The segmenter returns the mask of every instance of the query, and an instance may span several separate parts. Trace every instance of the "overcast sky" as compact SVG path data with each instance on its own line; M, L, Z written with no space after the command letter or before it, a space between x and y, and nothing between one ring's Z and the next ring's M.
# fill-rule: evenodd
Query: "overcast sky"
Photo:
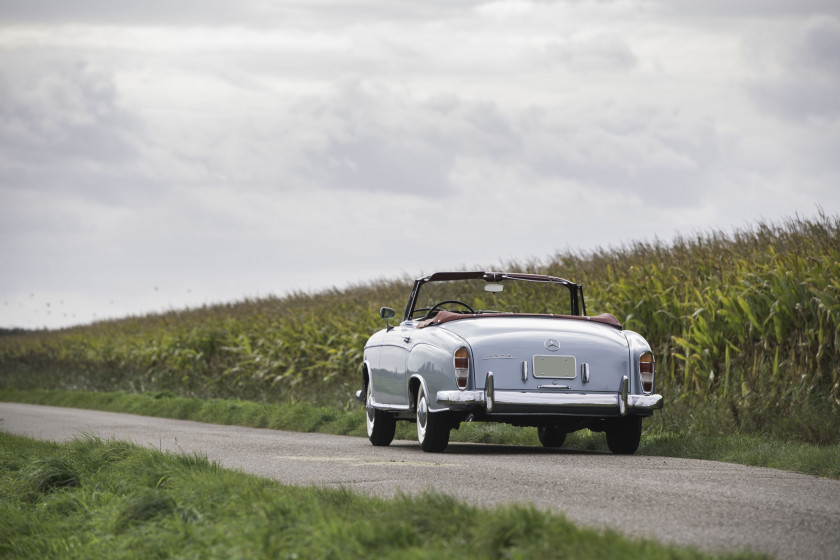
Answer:
M101 319L405 276L465 266L495 267L512 259L547 259L556 253L751 226L760 221L840 213L840 4L835 0L570 0L566 1L396 0L118 0L0 0L0 327L53 328Z

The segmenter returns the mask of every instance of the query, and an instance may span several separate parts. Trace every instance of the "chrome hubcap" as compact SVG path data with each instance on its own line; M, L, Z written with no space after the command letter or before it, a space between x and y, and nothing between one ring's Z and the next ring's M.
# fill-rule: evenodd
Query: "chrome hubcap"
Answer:
M374 424L374 416L375 412L372 403L372 396L371 392L370 385L368 385L367 390L365 407L366 409L366 424L368 437L372 435Z
M417 426L418 440L422 443L425 437L428 414L428 410L426 402L425 396L422 392L417 404Z

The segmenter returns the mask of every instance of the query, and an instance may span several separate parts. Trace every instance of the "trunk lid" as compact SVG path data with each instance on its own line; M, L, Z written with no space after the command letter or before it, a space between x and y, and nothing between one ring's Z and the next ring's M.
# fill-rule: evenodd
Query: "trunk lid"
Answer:
M505 317L480 317L449 322L436 327L450 331L466 340L472 351L476 389L483 389L487 372L492 370L496 390L521 391L572 390L591 392L617 391L623 375L630 375L629 348L623 332L611 326L583 320L555 318L509 316ZM588 382L583 379L584 364L588 364L589 378Z

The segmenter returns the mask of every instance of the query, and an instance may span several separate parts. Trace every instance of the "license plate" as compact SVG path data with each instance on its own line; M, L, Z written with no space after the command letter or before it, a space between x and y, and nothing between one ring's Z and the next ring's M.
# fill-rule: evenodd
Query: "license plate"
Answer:
M576 376L576 362L574 356L541 356L537 355L533 357L534 363L534 377L539 378L553 378L574 379Z

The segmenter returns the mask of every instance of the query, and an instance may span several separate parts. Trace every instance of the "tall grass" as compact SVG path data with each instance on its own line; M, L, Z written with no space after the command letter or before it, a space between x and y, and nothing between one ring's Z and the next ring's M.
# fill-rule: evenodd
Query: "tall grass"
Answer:
M367 337L381 325L377 314L380 305L398 306L407 294L408 281L379 282L316 294L297 293L283 298L275 297L111 321L57 331L39 331L24 335L0 337L0 386L8 388L50 388L91 390L170 391L187 396L210 397L236 397L253 400L313 400L319 404L349 401Z
M542 261L513 262L493 267L559 275L584 284L589 314L608 311L649 340L657 357L657 390L666 396L666 409L648 424L649 429L716 434L764 434L816 443L840 443L840 219L821 215L813 219L798 218L731 232L700 233L666 242L638 242L584 254L567 252ZM110 321L72 329L0 337L0 388L50 388L141 392L168 390L185 396L242 398L260 401L307 400L319 405L352 406L352 393L358 386L362 348L367 336L383 326L376 313L380 305L403 309L411 281L399 278L314 294L302 293L193 310Z
M572 260L551 263L549 270L557 272L578 267L577 277L589 287L588 308L612 310L628 327L645 335L655 349L661 391L668 395L668 408L663 415L666 425L726 434L734 428L745 433L767 432L817 443L840 442L840 242L840 219L821 216L819 220L792 219L782 224L761 224L756 228L727 235L719 232L678 238L671 244L641 243Z

